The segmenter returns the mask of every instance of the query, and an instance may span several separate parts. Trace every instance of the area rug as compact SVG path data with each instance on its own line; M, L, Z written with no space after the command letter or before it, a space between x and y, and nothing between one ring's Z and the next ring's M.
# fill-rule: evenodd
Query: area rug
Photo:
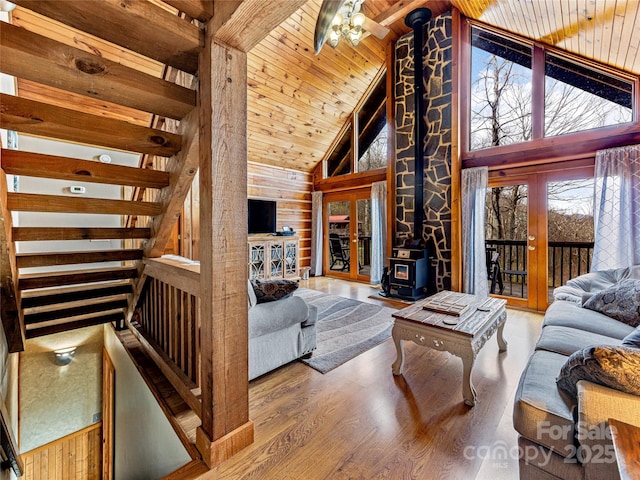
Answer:
M318 310L317 333L317 347L309 359L301 359L302 362L322 373L326 373L390 338L393 324L392 314L395 310L387 307L363 302L300 287L295 293L308 303L316 306Z

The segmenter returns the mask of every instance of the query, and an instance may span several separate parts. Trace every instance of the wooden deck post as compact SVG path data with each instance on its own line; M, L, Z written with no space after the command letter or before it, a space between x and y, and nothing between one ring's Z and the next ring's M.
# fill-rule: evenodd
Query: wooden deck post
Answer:
M253 442L253 423L249 420L248 392L247 248L247 66L246 53L217 43L209 33L200 60L200 222L201 298L202 424L197 431L196 444L208 466L213 467Z

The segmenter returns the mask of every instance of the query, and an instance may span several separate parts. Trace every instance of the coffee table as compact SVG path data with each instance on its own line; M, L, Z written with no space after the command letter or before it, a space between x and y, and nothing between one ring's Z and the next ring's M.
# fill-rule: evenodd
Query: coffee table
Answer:
M422 300L393 314L395 320L392 333L397 352L397 358L391 367L394 375L402 374L405 357L402 341L412 341L416 344L442 351L446 351L461 358L463 363L463 394L465 405L474 406L476 401L476 392L472 383L471 374L476 356L489 338L497 331L497 340L500 352L507 350L507 344L503 336L503 331L506 320L506 300L494 298L480 297L474 295L443 291ZM454 313L442 313L446 311Z

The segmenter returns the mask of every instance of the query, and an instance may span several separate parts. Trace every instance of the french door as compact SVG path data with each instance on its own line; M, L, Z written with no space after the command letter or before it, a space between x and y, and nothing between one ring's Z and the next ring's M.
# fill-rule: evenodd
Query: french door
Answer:
M490 176L486 200L485 221L486 255L489 276L488 280L490 293L506 298L511 306L543 311L552 301L552 292L554 287L564 284L568 279L589 271L593 242L593 167L583 161L574 163L561 169L550 166L547 171L533 172L531 168L524 168L512 174L507 170Z
M323 197L324 250L325 254L323 259L325 275L352 280L365 281L370 281L371 243L371 192L369 187L345 192L327 193Z

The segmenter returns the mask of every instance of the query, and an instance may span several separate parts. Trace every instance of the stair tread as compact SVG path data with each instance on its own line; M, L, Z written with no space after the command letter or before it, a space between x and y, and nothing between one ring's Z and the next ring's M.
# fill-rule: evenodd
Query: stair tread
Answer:
M49 322L45 325L35 324L37 325L28 325L26 331L26 336L28 339L58 333L75 329L107 323L122 321L125 315L121 312L116 313L102 314L91 316L86 316L80 319L65 319L65 321Z

